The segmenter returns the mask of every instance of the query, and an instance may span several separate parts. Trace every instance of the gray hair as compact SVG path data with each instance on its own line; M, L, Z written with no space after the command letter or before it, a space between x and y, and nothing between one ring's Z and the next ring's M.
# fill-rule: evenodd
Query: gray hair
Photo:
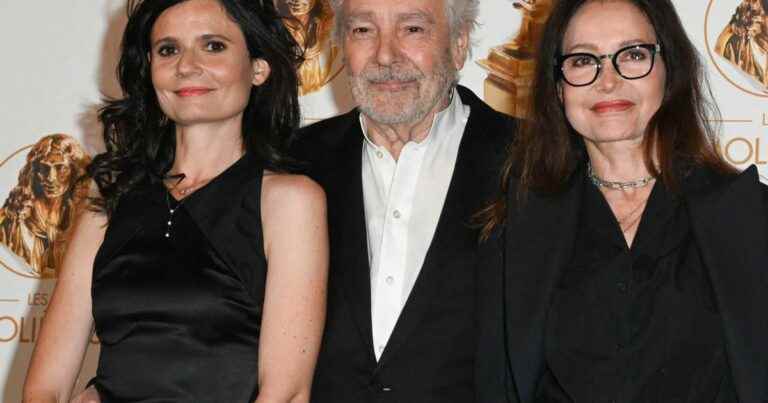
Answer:
M478 24L477 20L479 12L479 0L443 0L446 8L446 13L449 23L449 28L452 39L455 39L461 32L465 30L469 36L471 45L472 41L472 35ZM343 43L345 17L343 14L343 5L345 0L330 0L331 6L335 16L334 39L340 47Z

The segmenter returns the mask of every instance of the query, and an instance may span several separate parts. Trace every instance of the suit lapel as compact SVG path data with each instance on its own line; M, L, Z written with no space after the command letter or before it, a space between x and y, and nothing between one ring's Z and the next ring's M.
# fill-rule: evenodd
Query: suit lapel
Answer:
M358 328L362 339L370 352L370 358L374 361L372 339L370 274L362 182L362 146L363 136L359 124L352 123L346 133L339 157L340 161L327 179L329 190L329 219L332 245L333 243L332 267L340 272L342 287L348 304ZM359 114L355 113L349 118L357 119Z
M442 284L444 277L441 270L446 260L464 253L468 242L472 243L472 233L468 228L473 206L467 203L466 194L477 196L477 177L474 170L470 167L474 160L473 156L468 155L466 143L474 141L467 129L461 142L454 171L432 241L429 247L420 272L395 326L379 363L379 369L393 356L423 319ZM474 267L467 267L466 270L474 270ZM469 260L474 263L475 259Z
M505 231L504 264L505 336L507 343L507 359L521 403L533 402L536 385L544 368L544 338L546 318L552 293L562 268L571 256L578 220L578 215L584 183L578 170L566 192L556 196L546 197L530 192L524 202L519 207L513 204L517 197L513 192L507 197L511 204Z
M511 130L506 121L500 120L497 115L470 91L460 85L457 89L463 103L471 107L471 112L461 140L453 173L434 235L427 252L420 272L395 326L385 349L379 361L379 369L392 358L422 321L429 310L445 279L445 274L442 270L449 263L454 264L454 259L465 259L473 265L478 261L474 256L467 257L467 245L477 245L478 232L470 230L472 215L485 205L482 196L488 194L498 186L498 173L501 167L495 162L497 158L487 153L497 151L503 155L503 150L492 150L487 146L486 131L503 131ZM475 271L475 267L467 265L466 270ZM471 252L477 254L477 248L472 247Z
M768 399L768 351L766 345L768 338L768 321L765 317L765 308L768 304L768 236L766 232L767 219L756 168L753 166L724 186L715 186L713 190L705 193L691 194L687 197L693 232L704 263L711 278L724 326L726 345L739 400L743 402L762 402Z

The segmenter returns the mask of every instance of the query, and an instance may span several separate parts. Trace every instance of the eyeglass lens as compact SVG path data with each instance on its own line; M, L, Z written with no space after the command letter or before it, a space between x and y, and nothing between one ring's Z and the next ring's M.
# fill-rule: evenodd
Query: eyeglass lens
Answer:
M601 69L602 60L611 56L611 55L598 56L586 53L576 53L565 57L561 64L561 68L563 77L569 84L577 86L586 85L590 84L596 80ZM622 49L612 57L613 64L619 74L626 79L635 79L643 77L649 73L653 66L654 50L645 47L635 46Z

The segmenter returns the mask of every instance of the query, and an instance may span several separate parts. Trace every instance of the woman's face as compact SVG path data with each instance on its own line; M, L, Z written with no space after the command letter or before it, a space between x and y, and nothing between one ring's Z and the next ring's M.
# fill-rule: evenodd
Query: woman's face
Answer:
M599 143L625 141L642 142L647 125L661 105L665 90L665 64L658 53L652 71L645 77L633 80L624 79L615 70L610 58L602 59L602 71L594 83L581 87L574 87L560 80L561 96L567 118L573 128L589 142ZM568 24L562 44L562 54L585 52L597 55L612 54L622 48L637 44L657 44L655 32L645 14L627 0L611 0L607 1L589 1L579 8Z
M241 122L243 112L248 102L252 85L261 85L269 73L268 65L261 59L251 60L243 33L237 24L231 20L222 6L215 0L189 0L166 9L158 18L152 29L150 58L152 80L160 106L164 113L179 126L207 123Z

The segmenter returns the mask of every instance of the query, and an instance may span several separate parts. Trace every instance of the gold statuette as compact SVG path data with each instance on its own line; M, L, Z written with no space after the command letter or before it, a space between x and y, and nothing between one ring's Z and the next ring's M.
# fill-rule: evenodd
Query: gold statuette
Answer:
M526 114L525 110L535 66L535 50L541 36L545 22L553 6L552 0L517 0L513 3L515 8L521 11L523 15L520 29L516 36L509 42L500 46L492 48L487 58L478 62L489 73L484 85L485 101L497 110L515 116L522 117Z
M285 17L283 21L286 27L303 51L304 61L298 70L300 85L299 91L300 95L305 95L319 90L334 78L340 69L337 62L338 51L330 39L334 17L328 0L278 0L276 4Z
M741 71L758 82L765 92L768 92L768 13L766 9L768 1L764 0L743 0L741 4L737 7L729 22L719 36L715 48L715 52L726 59Z

